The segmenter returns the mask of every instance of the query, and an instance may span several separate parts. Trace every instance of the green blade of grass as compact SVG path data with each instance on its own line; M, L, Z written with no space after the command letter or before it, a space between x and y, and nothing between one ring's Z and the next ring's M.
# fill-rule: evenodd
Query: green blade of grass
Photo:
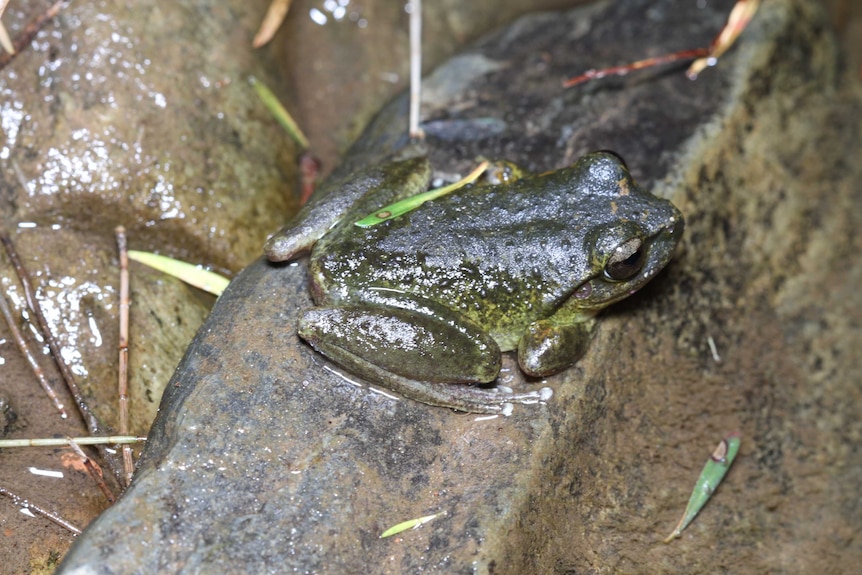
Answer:
M189 263L152 253L131 250L127 253L129 258L163 272L211 294L218 296L225 290L230 280L220 275Z
M379 537L382 538L386 538L397 534L407 530L416 528L440 516L445 514L445 511L439 513L418 518L405 521L397 524L385 530Z
M295 121L281 103L273 92L264 84L255 78L250 76L249 80L263 103L287 132L297 143L304 150L309 149L309 142Z
M461 180L449 185L412 196L386 206L372 214L365 217L355 223L356 226L366 228L397 217L414 210L426 202L443 196L463 187L468 184L474 182L487 168L490 162L484 161L467 176Z

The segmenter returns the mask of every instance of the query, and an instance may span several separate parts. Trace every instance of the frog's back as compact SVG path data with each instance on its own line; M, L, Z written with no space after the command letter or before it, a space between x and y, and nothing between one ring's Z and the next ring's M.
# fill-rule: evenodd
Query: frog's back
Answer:
M461 312L495 333L517 331L536 319L550 315L579 285L597 273L587 245L592 230L627 219L644 220L644 214L670 204L637 189L622 167L604 166L597 177L595 165L578 165L546 175L525 178L507 185L468 188L425 204L407 214L368 228L355 227L353 221L344 221L314 247L311 268L317 302L340 302L372 287L411 292Z

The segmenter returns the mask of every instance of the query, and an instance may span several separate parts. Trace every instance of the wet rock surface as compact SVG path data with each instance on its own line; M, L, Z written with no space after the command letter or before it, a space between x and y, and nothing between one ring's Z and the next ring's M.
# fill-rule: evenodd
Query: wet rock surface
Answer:
M292 110L312 144L312 152L321 160L323 173L329 173L385 103L407 87L409 78L409 28L404 4L382 0L369 0L340 5L303 0L296 0L279 32L264 52L276 54L280 65L282 84L296 98ZM530 12L568 8L591 0L474 0L468 3L424 3L423 8L423 38L422 55L423 69L429 71L489 31L497 29ZM321 14L327 22L319 26ZM313 13L318 20L309 17Z
M228 48L256 25L257 14L247 7L225 5L210 9L189 4L148 1L129 6L119 2L87 3L62 10L6 68L0 78L0 119L5 137L0 143L0 213L34 279L44 312L87 396L109 426L115 419L114 382L106 392L99 383L116 379L115 353L106 361L104 347L116 348L118 272L114 228L125 226L132 250L155 251L232 274L256 258L267 230L288 215L293 182L291 146L246 80L251 73L266 78L260 58ZM133 263L133 323L140 327L130 343L134 392L147 407L135 423L139 433L149 429L163 386L208 309L180 283ZM11 7L3 21L16 36L34 15ZM17 305L21 301L14 274L3 258L4 287ZM187 42L172 41L181 30Z
M102 423L101 435L118 429L117 405L119 276L114 227L125 225L131 249L153 251L234 273L256 258L266 233L289 213L295 152L245 79L250 73L270 83L261 56L231 47L249 38L268 2L188 3L148 1L132 3L109 1L66 3L0 72L0 216L31 276L43 312L85 398ZM154 419L163 388L211 305L180 282L132 262L130 359L131 431L145 435ZM3 450L0 454L0 484L82 527L108 505L70 448ZM46 398L3 324L0 328L0 380L9 400L0 424L8 439L87 435L50 359L41 352L43 346L23 318L21 324L37 357L72 415L64 421ZM0 524L5 537L0 556L3 573L51 572L73 537L65 530L23 514L6 498L0 504ZM3 14L3 25L15 39L49 4L12 1ZM0 258L0 285L18 317L25 317L23 293L5 253ZM48 470L55 477L35 476L31 469Z
M726 6L702 10L677 2L601 4L573 12L529 17L482 44L495 69L456 90L440 89L447 106L430 107L428 119L442 123L432 158L446 170L480 153L507 157L539 170L565 164L589 149L616 149L642 184L679 205L687 219L685 246L674 263L644 291L606 312L591 350L577 367L547 381L557 392L548 405L518 406L510 418L483 419L387 396L346 375L297 341L295 316L310 305L304 263L275 267L259 259L240 275L218 302L169 385L134 483L122 500L92 524L67 555L59 573L350 573L843 572L862 559L858 494L862 465L854 453L860 434L860 296L858 155L861 111L859 87L840 83L834 42L820 14L808 1L779 0L765 4L740 46L693 84L678 69L604 81L566 92L547 88L566 75L644 55L706 44L723 21ZM739 458L713 500L679 541L662 545L682 510L698 472L719 438L737 429L744 437ZM368 161L398 138L390 136L397 103L372 126L350 162ZM379 534L394 523L435 513L445 514L418 530L381 541ZM505 127L479 139L452 137L448 128L481 123ZM528 386L508 357L504 381L519 390ZM508 105L491 101L511 89Z

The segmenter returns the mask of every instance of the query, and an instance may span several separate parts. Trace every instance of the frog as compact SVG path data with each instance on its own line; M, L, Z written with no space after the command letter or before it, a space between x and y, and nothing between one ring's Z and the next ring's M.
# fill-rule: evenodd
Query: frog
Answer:
M314 198L264 246L266 255L273 262L293 261L307 253L310 291L315 307L302 312L297 327L298 336L349 373L416 401L466 412L510 415L514 404L546 403L554 393L550 386L519 393L496 383L500 375L503 353L513 352L527 378L545 378L573 366L587 351L600 311L638 291L669 263L684 231L683 214L670 202L638 187L621 157L609 152L592 152L564 168L536 175L503 162L507 176L482 185L470 185L375 225L361 228L357 222L397 201L427 190L433 172L426 154L401 154L350 174L329 186L332 191Z

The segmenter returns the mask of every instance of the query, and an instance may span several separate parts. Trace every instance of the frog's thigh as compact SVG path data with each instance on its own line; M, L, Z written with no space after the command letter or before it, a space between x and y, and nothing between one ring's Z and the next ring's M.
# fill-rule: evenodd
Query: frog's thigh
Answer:
M472 326L454 326L443 320L404 309L357 306L312 309L306 312L300 321L297 333L317 350L354 373L365 376L377 374L373 379L380 379L379 373L391 373L417 380L440 383L492 382L499 373L501 358L499 347L489 335Z
M590 320L567 323L553 317L530 324L520 339L518 351L518 357L522 370L529 375L540 377L559 372L574 364L586 351L593 333L595 321Z

